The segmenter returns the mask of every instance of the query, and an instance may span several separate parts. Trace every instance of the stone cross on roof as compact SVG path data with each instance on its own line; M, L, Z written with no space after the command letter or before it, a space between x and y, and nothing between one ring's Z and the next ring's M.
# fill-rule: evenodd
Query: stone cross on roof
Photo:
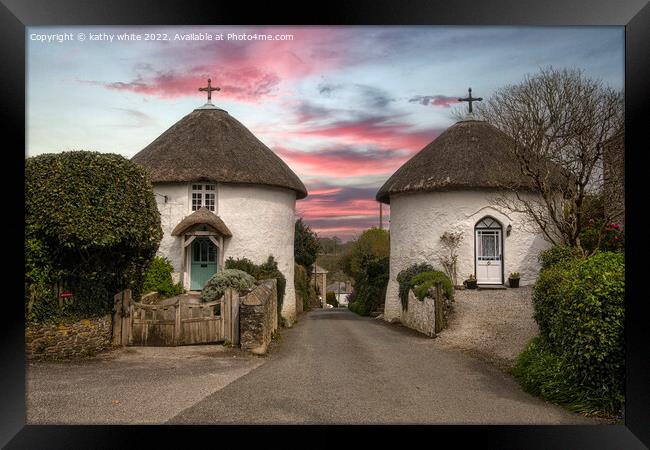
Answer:
M471 87L468 89L469 93L468 97L464 98L459 98L458 101L467 101L469 104L469 112L471 115L473 111L472 108L472 102L476 101L480 101L484 100L480 97L476 98L472 97L472 91Z
M218 87L212 87L211 84L211 79L208 79L208 85L207 87L203 87L198 89L200 91L207 92L208 94L208 103L211 103L211 92L214 91L220 91L220 88Z

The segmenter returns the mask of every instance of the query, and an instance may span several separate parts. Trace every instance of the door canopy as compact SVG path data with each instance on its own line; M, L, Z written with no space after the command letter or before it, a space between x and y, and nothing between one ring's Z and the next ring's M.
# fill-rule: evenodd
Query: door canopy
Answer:
M231 232L221 218L210 211L207 208L203 207L184 218L172 231L172 236L179 236L194 228L198 225L207 225L216 231L216 233L224 237L231 237L232 233Z

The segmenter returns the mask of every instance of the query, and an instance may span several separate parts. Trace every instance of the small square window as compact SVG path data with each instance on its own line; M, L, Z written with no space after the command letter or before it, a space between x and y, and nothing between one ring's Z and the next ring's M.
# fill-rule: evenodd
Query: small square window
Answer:
M205 196L205 207L211 211L215 212L215 194L211 193L206 193Z
M192 186L192 190L199 191L203 190L202 189L202 185L200 184L193 184Z
M212 191L216 189L216 186L213 184L206 184L205 186L205 190L212 190Z

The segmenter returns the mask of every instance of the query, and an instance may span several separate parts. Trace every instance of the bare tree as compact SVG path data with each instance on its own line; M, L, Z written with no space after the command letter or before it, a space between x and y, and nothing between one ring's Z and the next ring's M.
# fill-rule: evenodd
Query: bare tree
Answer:
M535 75L528 75L521 84L507 86L498 90L491 98L477 107L476 116L489 122L513 139L512 157L516 160L521 173L536 195L525 195L518 186L510 186L514 195L499 197L496 202L512 211L524 213L552 244L572 245L580 248L580 234L587 225L584 217L586 196L602 190L602 160L604 143L624 127L623 94L605 85L600 81L587 78L580 69L558 69L550 67Z

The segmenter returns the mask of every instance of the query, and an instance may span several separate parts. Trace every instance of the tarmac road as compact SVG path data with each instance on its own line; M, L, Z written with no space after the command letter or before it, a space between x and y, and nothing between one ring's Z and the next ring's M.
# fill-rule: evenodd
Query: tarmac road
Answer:
M492 366L456 351L443 348L430 339L401 326L387 324L383 321L359 316L344 309L328 309L309 312L291 329L283 330L280 344L274 347L264 364L221 389L207 396L170 419L168 423L197 424L251 424L288 423L311 424L411 423L428 424L598 424L602 422L575 414L524 393L515 380Z

